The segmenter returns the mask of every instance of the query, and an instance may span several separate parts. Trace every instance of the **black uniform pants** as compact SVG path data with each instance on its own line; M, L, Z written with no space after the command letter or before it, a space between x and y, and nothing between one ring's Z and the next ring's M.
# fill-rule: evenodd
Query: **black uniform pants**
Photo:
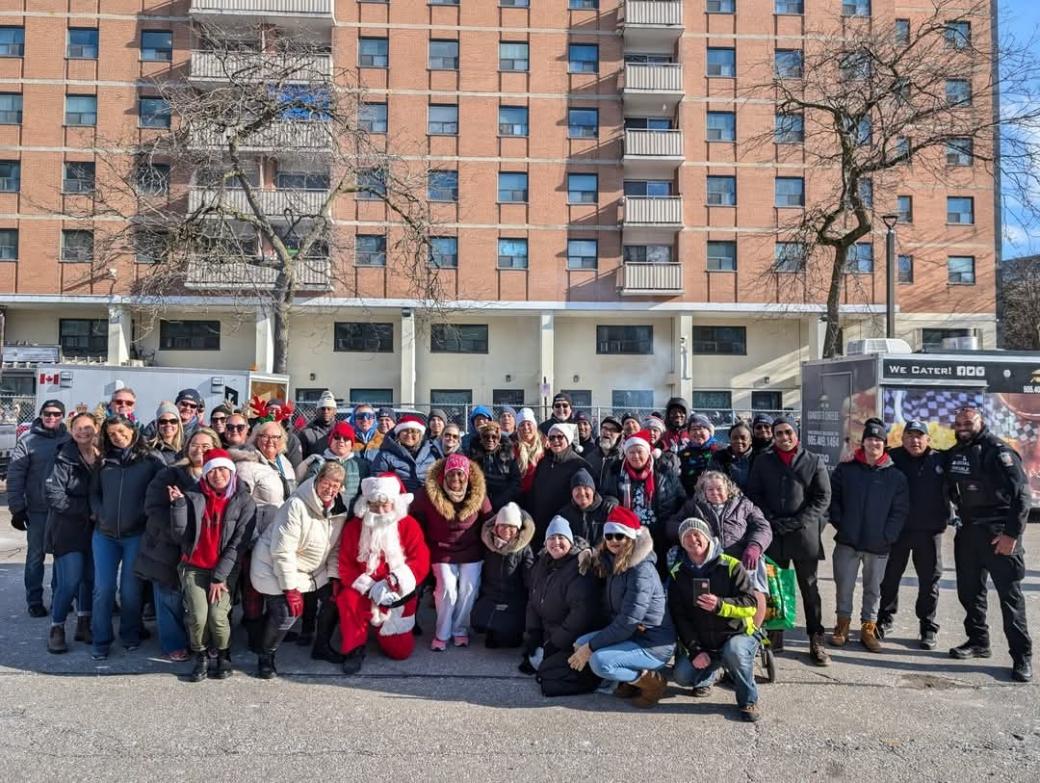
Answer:
M878 622L891 621L897 612L900 583L911 557L918 582L918 588L915 609L922 635L925 631L938 632L939 627L935 620L939 595L939 587L942 571L942 533L932 533L925 531L911 531L903 534L891 549L881 589L881 601Z
M955 539L955 557L958 597L966 613L964 625L968 640L974 644L988 647L990 643L989 631L986 619L987 605L987 577L991 577L998 594L1004 629L1012 658L1016 661L1031 658L1031 640L1027 629L1025 600L1020 584L1025 575L1024 550L1020 541L1012 555L1002 556L994 553L991 541L995 537L986 525L966 525L957 532Z

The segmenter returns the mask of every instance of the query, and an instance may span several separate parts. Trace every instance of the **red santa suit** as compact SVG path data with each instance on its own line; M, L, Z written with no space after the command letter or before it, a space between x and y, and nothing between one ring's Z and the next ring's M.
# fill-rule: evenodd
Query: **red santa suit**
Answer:
M390 475L366 478L362 481L361 494L354 508L356 516L344 526L340 540L339 569L341 584L336 600L339 611L343 653L347 654L366 643L369 627L377 628L377 643L387 657L397 660L407 659L415 648L413 631L418 600L416 588L430 572L430 555L420 524L406 513L413 496L405 493L399 479ZM368 511L368 502L392 499L395 511L379 516Z

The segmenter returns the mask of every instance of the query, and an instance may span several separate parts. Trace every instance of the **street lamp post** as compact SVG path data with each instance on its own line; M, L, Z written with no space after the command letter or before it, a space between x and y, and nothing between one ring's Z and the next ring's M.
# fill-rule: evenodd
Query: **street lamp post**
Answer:
M886 214L882 216L882 220L887 229L886 238L886 286L887 290L886 303L886 337L892 339L896 337L895 314L897 273L896 268L896 240L895 227L898 221L898 214Z

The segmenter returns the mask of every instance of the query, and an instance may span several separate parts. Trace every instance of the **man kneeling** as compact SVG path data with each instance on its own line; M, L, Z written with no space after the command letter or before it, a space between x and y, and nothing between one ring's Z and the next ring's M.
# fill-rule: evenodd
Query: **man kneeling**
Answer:
M430 568L430 553L418 522L407 513L413 496L403 492L403 485L393 473L362 479L361 494L355 505L355 516L343 528L339 561L340 583L336 599L339 610L345 674L357 674L363 662L369 626L378 628L377 641L384 654L395 660L407 659L415 648L413 631L418 600L416 588L428 575Z

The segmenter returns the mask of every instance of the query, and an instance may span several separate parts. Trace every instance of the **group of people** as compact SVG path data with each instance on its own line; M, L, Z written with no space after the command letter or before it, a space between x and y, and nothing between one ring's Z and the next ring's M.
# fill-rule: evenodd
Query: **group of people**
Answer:
M464 431L441 409L424 416L357 405L348 421L338 418L335 396L325 391L312 421L299 425L277 399L244 411L222 404L206 415L198 392L188 388L158 407L153 422L138 421L133 390L117 389L101 416L83 411L68 417L60 400L47 401L12 457L7 487L13 525L29 536L24 585L30 616L44 616L44 553L54 555L48 650L66 652L66 617L76 608L75 641L89 643L95 660L110 655L117 611L121 646L133 651L149 633L142 619L154 615L161 650L172 660L191 662L190 681L231 676L232 608L237 604L260 678L275 678L277 650L292 639L353 675L362 669L370 633L384 656L399 660L411 656L418 634L417 609L430 586L436 613L428 645L436 653L469 646L475 632L489 648L519 648L521 671L536 676L546 696L608 689L642 707L653 707L665 693L665 669L674 658L673 680L699 696L710 692L720 667L732 678L742 718L758 719L754 665L762 644L783 651L783 633L762 631L768 603L767 557L779 568L793 567L803 602L811 663L829 665L828 649L849 643L855 586L862 583L859 641L866 650L878 653L896 615L900 581L911 557L920 583L916 605L922 648L934 649L942 535L951 521L959 521L955 544L958 596L966 611L967 642L949 650L954 658L990 656L985 597L987 574L997 587L1016 680L1031 679L1031 644L1024 615L1022 534L1031 503L1017 453L988 431L976 407L956 413L957 444L945 453L932 450L925 422L907 422L899 448L890 449L884 423L868 419L853 457L829 472L822 458L801 446L795 418L762 416L732 426L723 447L711 421L674 397L661 416L588 419L558 393L549 419L539 422L531 409L473 407ZM836 528L833 560L838 616L826 640L817 577L825 525Z

